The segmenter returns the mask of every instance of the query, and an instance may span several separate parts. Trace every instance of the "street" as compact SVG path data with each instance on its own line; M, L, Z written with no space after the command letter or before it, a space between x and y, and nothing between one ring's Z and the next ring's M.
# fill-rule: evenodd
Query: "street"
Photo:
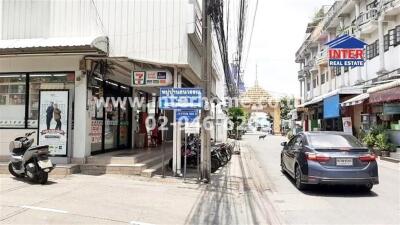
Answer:
M400 224L399 198L400 176L398 164L383 161L379 161L380 184L375 186L371 193L363 193L353 187L329 186L313 187L303 192L296 189L291 178L281 173L279 163L280 152L281 148L280 143L285 137L268 135L263 139L259 140L258 136L264 133L249 133L243 136L240 155L234 155L230 163L213 174L211 185L198 185L194 179L188 179L185 184L181 178L166 177L144 178L133 176L108 175L92 176L78 174L65 177L52 177L47 185L37 185L6 175L0 177L1 190L0 195L0 224Z
M283 216L285 223L290 224L400 224L400 175L399 164L392 163L383 161L379 161L379 172L380 184L375 186L370 193L362 193L353 187L330 186L312 187L308 190L303 192L297 190L291 178L280 172L280 152L282 148L279 142L286 141L286 137L276 136L268 136L264 139L259 140L260 133L248 133L243 138L244 145L249 147L255 157L258 161L264 173L266 181L270 190L266 193L270 199Z

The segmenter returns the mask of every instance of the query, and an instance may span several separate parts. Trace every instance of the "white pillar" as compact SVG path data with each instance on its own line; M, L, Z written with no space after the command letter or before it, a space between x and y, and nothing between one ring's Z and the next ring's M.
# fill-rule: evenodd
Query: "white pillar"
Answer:
M132 108L132 125L131 134L132 132L131 139L131 148L135 148L135 137L137 130L137 123L136 119L137 111L137 105L133 105ZM138 95L136 91L134 89L132 97L135 99L136 98L138 98Z
M304 97L302 96L303 94L303 86L302 88L303 82L305 80L301 80L299 81L300 85L300 98Z
M316 83L318 87L319 91L319 95L322 95L322 91L321 76L321 69L319 65L318 67L318 77L316 81Z
M345 85L344 69L344 68L345 67L340 67L341 71L341 76L340 74L341 78L341 83L340 87L344 87Z
M379 68L379 72L382 73L386 72L385 64L385 60L384 53L385 55L384 46L384 30L383 25L384 27L383 21L384 15L380 15L378 19L378 29L379 55L379 63L380 61Z
M314 76L312 72L310 72L310 81L311 79L310 84L310 98L312 99L314 96Z
M86 157L90 155L91 151L91 140L89 135L91 127L91 120L89 111L87 109L87 75L83 75L81 71L75 71L75 82L74 121L74 126L73 139L73 150L71 163L77 163L82 164L86 162Z
M180 124L176 123L176 112L174 109L173 116L174 122L173 131L173 172L175 176L179 176L182 174L181 171L181 133ZM179 72L175 66L174 71L174 88L178 88L181 87L181 75L177 73Z
M307 96L308 98L307 93L307 87L308 81L307 76L305 73L304 80L304 90L303 99L303 103L307 101Z

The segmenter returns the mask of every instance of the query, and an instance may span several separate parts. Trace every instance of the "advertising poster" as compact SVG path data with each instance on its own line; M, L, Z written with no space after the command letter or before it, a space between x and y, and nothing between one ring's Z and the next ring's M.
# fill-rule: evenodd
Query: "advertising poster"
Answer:
M342 118L343 126L343 132L351 134L353 134L352 129L352 124L351 117L344 117Z
M67 139L68 127L68 102L69 94L68 90L40 90L40 102L39 107L40 111L39 126L39 130L38 135L39 145L49 145L49 149L51 154L58 156L67 156L67 145L68 137Z

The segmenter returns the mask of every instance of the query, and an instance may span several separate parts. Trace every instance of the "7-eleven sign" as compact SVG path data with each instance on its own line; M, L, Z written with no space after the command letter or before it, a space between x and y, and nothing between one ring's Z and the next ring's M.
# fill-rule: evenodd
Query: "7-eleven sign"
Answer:
M146 83L146 72L144 71L133 71L132 74L132 85L145 85Z

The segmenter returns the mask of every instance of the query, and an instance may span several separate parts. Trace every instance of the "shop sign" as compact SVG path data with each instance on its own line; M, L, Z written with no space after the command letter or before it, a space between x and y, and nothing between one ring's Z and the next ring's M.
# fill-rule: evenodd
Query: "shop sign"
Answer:
M146 83L146 72L144 71L133 71L132 74L132 86L139 85L145 85Z
M185 129L185 134L199 134L200 132L200 127L199 123L188 123L190 124L186 124Z
M384 104L383 107L383 114L386 115L395 115L400 114L400 104Z
M364 58L364 46L368 44L354 37L347 35L343 35L325 44L328 45L328 52L329 66L334 67L351 66L353 67L364 66L365 59Z
M176 122L183 122L181 123L190 122L188 123L194 122L197 118L198 120L198 110L177 110L176 113Z
M351 117L344 117L342 118L343 128L343 132L351 134L353 134L352 127L352 122Z
M167 86L172 84L172 75L169 71L165 70L155 70L153 71L133 71L132 74L132 86Z
M198 88L160 88L160 92L159 105L160 109L168 110L169 109L202 109L202 89Z
M91 138L91 143L93 144L97 143L101 143L102 141L102 129L103 121L99 120L92 120L91 125L91 130L90 134Z
M39 113L40 111L39 124L38 141L39 145L48 145L51 154L57 156L67 156L68 131L69 91L67 90L40 90Z

